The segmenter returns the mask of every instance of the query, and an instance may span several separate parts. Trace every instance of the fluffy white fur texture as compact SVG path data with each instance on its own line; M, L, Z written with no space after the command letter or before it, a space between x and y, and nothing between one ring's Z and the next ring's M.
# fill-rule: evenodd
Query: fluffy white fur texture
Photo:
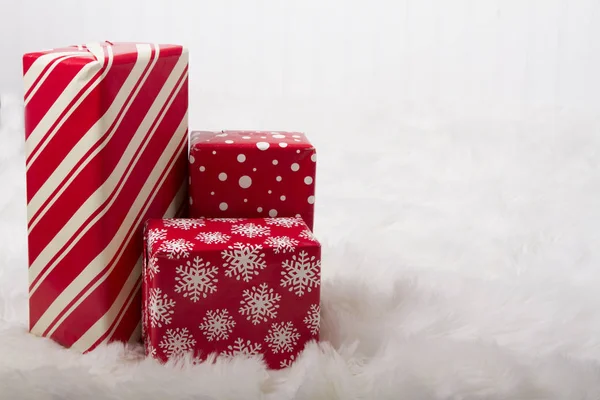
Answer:
M512 122L484 121L412 126L390 118L357 120L353 115L323 116L337 123L347 121L336 134L333 130L311 135L319 150L319 173L317 181L317 233L323 243L322 344L311 344L291 369L268 373L257 360L243 360L200 365L161 365L141 358L139 349L127 349L117 343L83 356L27 333L25 196L21 104L6 96L2 98L0 146L0 398L5 399L449 399L600 399L600 126L599 121L565 117Z

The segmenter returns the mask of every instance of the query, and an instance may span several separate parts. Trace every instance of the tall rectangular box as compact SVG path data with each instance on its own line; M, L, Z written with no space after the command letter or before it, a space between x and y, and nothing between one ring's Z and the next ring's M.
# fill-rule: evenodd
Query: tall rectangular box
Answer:
M183 46L140 43L120 43L102 42L25 54L23 58L25 117L28 234L30 330L32 334L50 338L64 346L87 352L105 341L139 341L141 332L141 279L143 223L148 219L179 216L187 203L188 53Z

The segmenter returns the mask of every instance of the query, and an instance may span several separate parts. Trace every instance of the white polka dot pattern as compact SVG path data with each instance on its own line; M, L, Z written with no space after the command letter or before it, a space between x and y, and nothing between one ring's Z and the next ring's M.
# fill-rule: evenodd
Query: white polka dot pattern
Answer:
M313 225L316 165L316 151L304 134L295 132L225 131L212 133L192 134L190 154L190 165L194 161L196 168L189 168L193 184L189 186L192 203L190 207L190 216L219 217L262 217L273 214L279 217L292 217L300 214L311 229Z

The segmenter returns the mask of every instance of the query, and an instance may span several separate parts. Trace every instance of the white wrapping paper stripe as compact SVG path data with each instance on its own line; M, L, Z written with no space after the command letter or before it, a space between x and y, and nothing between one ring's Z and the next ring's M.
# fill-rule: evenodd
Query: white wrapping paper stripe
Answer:
M85 46L89 52L93 54L97 61L102 62L100 63L104 64L106 60L105 59L103 47L99 42L90 42L92 43L87 43ZM109 47L111 46L107 46L105 47Z
M32 99L48 77L57 66L61 63L69 59L76 57L80 57L84 54L81 52L63 56L56 59L53 59L51 63L47 63L44 67L50 65L39 79L35 85L30 91L26 91L25 106L29 104L30 100Z
M133 294L141 288L141 267L142 261L140 257L135 268L130 275L110 309L76 342L73 345L73 347L87 350L96 343L111 325L115 324L102 342L107 343L111 338L123 317L127 309L133 300ZM172 218L176 214L180 204L184 201L187 185L184 183L174 197L163 217L164 218ZM133 336L130 341L135 338Z
M171 75L166 82L133 137L119 162L109 177L104 183L75 213L67 225L63 227L50 243L42 251L30 267L30 282L34 281L38 275L43 273L41 280L51 271L70 249L74 247L81 238L91 227L95 221L102 217L123 188L124 183L131 172L130 166L138 162L142 152L137 153L137 157L132 161L138 147L145 145L152 136L154 131L149 131L156 120L161 121L164 116L163 108L167 102L171 93L187 65L187 55L180 57ZM103 205L105 206L95 219L82 230L78 236L74 237L75 233L96 210ZM106 193L112 193L116 191L112 201L105 205ZM48 265L57 253L61 254L52 264ZM33 294L39 285L39 283L30 288ZM154 130L159 126L155 123ZM163 114L159 115L162 109Z
M113 136L119 127L121 122L137 96L142 86L153 69L159 56L158 46L155 47L155 54L150 68L146 70L151 58L152 50L149 45L137 45L138 56L135 65L107 111L82 137L31 199L28 205L29 213L29 233L33 230L37 224L69 185L98 153L103 149ZM74 173L71 173L76 166L101 138L104 142L91 152L77 168ZM64 179L70 174L69 179L64 183ZM52 200L46 203L48 199ZM41 208L45 202L45 206Z
M94 80L97 73L104 67L104 62L91 62L85 65L66 87L28 137L26 143L27 170L35 162L37 155L53 137L74 111L103 80L108 73L112 64L113 58L113 53L111 47L107 48L108 60L107 65L101 75ZM78 96L82 88L88 85L93 79L94 81L78 99L75 103L71 104L74 99ZM62 114L62 118L57 122Z
M142 217L156 195L160 186L169 174L165 174L160 182L157 181L164 170L170 171L176 160L169 164L169 160L175 153L184 149L186 142L179 146L179 138L187 129L187 112L179 126L143 187L142 191L129 211L119 229L109 244L60 295L56 299L37 322L32 330L36 332L45 332L48 327L53 326L48 332L50 336L84 299L98 286L104 281L115 267L124 251L124 243L128 243L135 231L128 232L131 226L139 225ZM69 306L85 287L95 280L94 285L75 302ZM66 311L58 321L54 321L66 306ZM106 265L111 265L108 271L103 274ZM144 203L149 197L150 199L145 208L142 208Z
M55 60L69 56L82 56L87 52L79 51L72 51L70 52L55 52L43 55L37 58L27 71L23 78L24 86L24 92L28 93L32 86L38 79L40 75L48 65L54 62Z

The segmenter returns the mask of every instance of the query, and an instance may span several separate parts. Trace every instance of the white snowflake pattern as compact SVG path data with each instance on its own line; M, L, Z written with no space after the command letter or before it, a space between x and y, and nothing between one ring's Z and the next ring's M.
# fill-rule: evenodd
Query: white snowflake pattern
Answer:
M253 245L237 242L232 245L228 246L228 250L222 251L222 258L226 261L222 266L227 268L224 274L228 277L235 277L237 281L241 279L245 282L249 282L253 276L258 275L260 270L264 269L267 265L265 261L265 253L261 253L262 246L258 244Z
M312 288L315 288L320 285L320 260L316 260L315 256L308 257L308 255L305 251L301 251L298 256L292 254L292 259L285 260L282 265L283 269L282 273L281 286L288 288L298 296L303 296L307 292L311 292Z
M304 229L299 235L299 237L308 240L313 241L317 241L317 239L313 232L308 229Z
M291 352L296 344L300 336L296 329L291 322L273 323L267 335L264 340L268 343L268 346L274 354L280 353Z
M154 255L147 260L147 262L145 270L146 275L149 279L153 279L159 272L159 269L158 258Z
M266 221L267 225L271 225L288 228L299 226L303 224L303 222L302 218L296 217L281 217L277 218L265 218L265 223Z
M169 259L178 259L188 257L190 252L193 247L193 243L188 241L184 239L171 239L163 242L159 248L159 252L163 252L166 253Z
M183 297L189 297L190 301L197 302L201 297L205 298L210 294L216 292L217 288L216 284L218 280L216 277L218 270L217 266L210 266L210 262L205 262L199 257L194 257L193 262L187 261L185 266L181 265L175 269L178 275L175 279L177 282L175 289L175 293L183 293Z
M219 222L231 223L240 222L246 220L246 218L211 218L210 221Z
M148 344L146 350L146 356L153 357L151 358L156 358L157 354L157 349L153 346L150 344Z
M275 237L269 237L265 242L265 244L274 248L274 253L278 254L279 253L293 252L298 244L298 240L291 238L287 236L277 236Z
M320 309L319 305L313 304L312 303L306 317L304 319L304 323L306 324L312 335L316 335L319 331L320 321Z
M176 228L184 230L188 230L201 227L205 225L204 219L196 218L198 219L184 218L177 218L173 219L166 219L163 223L165 227L169 227Z
M149 251L152 251L153 246L160 240L162 240L166 239L167 230L165 229L150 229L148 233L148 239Z
M166 239L167 229L152 229L148 231L148 254L152 254L147 260L145 270L145 274L149 279L153 279L157 275L159 271L158 258L153 253L153 248L158 241Z
M270 318L275 318L277 315L278 303L281 298L280 294L275 293L273 289L268 287L267 283L261 283L258 287L254 286L250 289L245 289L243 292L243 300L239 301L242 306L239 310L240 314L247 317L246 319L252 322L252 324L256 325L262 322L266 322Z
M179 357L184 355L192 350L196 343L196 341L188 330L187 328L176 328L174 329L168 329L159 344L159 347L162 348L165 354L168 358L175 357Z
M170 299L168 295L162 292L160 288L150 288L148 311L149 314L151 327L161 327L171 323L174 312L174 307L176 303L173 299Z
M223 244L228 242L232 238L228 235L220 232L202 232L196 236L196 240L202 241L207 244Z
M253 343L249 340L244 341L241 337L235 340L234 345L228 345L227 348L228 350L223 353L225 356L234 357L239 355L250 356L255 356L260 355L260 351L262 350L262 345L259 343Z
M241 235L249 238L260 237L266 236L270 234L270 228L265 226L258 225L254 223L248 223L246 224L240 224L232 226L232 233Z
M289 359L286 359L280 362L280 367L283 368L291 367L295 360L295 355L291 355Z
M227 339L232 330L235 325L233 318L226 309L209 310L203 319L203 323L199 327L206 337L208 341Z

